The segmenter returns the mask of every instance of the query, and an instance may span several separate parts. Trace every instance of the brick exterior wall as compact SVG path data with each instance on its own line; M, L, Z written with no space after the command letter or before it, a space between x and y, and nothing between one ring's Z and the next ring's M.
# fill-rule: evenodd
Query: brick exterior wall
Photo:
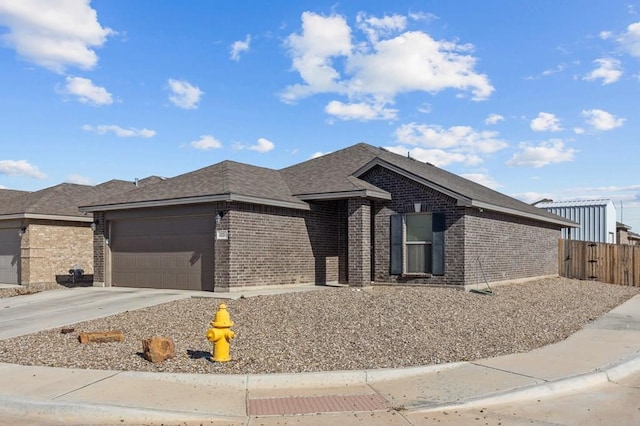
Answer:
M70 270L74 265L80 264L85 274L93 274L92 235L89 223L39 220L30 220L25 222L28 231L23 235L21 243L21 285L48 284L56 282L56 275L68 276Z
M348 199L348 283L352 286L367 286L371 284L371 205L370 200L359 198Z
M454 199L385 168L378 166L373 168L360 178L392 194L392 201L376 201L373 208L375 237L374 244L374 281L381 283L425 284L446 285L463 285L464 275L464 259L462 254L464 249L464 225L460 209L456 207ZM446 222L445 243L445 276L403 276L390 274L390 215L414 212L414 205L417 201L422 204L421 212L444 213Z
M485 211L481 212L476 209L468 209L464 220L465 224L465 284L470 285L484 283L485 277L488 282L525 278L557 274L558 250L558 241L561 235L560 229L555 226L499 213Z
M214 240L214 288L219 291L254 286L336 282L367 286L372 280L378 283L424 284L462 286L482 283L486 277L489 282L557 274L557 241L561 235L558 227L502 214L456 206L455 199L378 165L367 172L362 179L392 194L392 200L384 201L359 199L313 202L309 211L234 202L188 207L213 214L222 209L225 213L216 229L229 231L228 239ZM441 213L445 215L445 275L391 275L390 270L390 217L394 214L411 213L418 202L422 205L421 212ZM96 213L99 224L93 236L94 258L94 285L108 285L107 245L104 213ZM175 215L186 214L181 210L162 210L158 208L135 213L155 215L170 214ZM127 217L131 213L110 211L106 218ZM74 262L63 265L66 271Z
M340 251L341 227L338 219L343 203L335 201L312 203L311 211L305 211L241 203L231 203L218 229L227 229L229 233L229 240L216 240L216 289L225 289L249 286L337 282L341 276L340 265L345 263L340 258L345 256Z
M103 287L106 286L106 257L107 251L106 242L107 238L105 222L105 216L104 212L94 212L94 221L97 221L96 231L93 234L93 259L94 275L93 286Z
M557 242L560 237L560 228L552 225L502 214L461 207L457 207L454 199L393 172L378 165L360 178L392 194L392 201L376 201L373 207L374 229L374 281L385 283L429 284L461 286L484 283L480 262L488 282L557 274ZM390 215L414 211L414 202L422 203L422 212L436 212L445 214L445 276L414 277L390 274Z

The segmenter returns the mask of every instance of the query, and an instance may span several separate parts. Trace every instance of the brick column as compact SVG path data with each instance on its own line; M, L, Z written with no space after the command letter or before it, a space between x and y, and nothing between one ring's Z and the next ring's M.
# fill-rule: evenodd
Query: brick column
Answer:
M231 210L228 210L221 219L221 223L216 226L216 232L226 230L228 231L227 239L217 239L217 235L214 235L214 286L214 290L224 292L230 291L231 283L231 276L230 272L231 268L231 246L232 242L231 227Z
M371 207L369 200L361 198L348 199L348 282L350 286L367 286L371 285Z
M93 286L100 287L106 287L106 261L107 251L106 242L107 238L105 222L105 216L104 212L94 212L94 220L99 220L93 235L93 271L94 277L93 282Z

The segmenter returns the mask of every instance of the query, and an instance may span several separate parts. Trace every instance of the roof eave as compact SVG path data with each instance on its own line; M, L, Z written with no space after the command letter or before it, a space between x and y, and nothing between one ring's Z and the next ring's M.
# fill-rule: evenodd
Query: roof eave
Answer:
M565 227L577 227L579 225L572 221L561 218L556 219L523 211L479 201L467 197L436 184L428 180L415 175L380 158L376 157L368 163L355 172L354 176L359 177L374 166L379 165L414 181L451 197L457 201L456 205L460 207L475 207L511 215L559 225Z
M68 221L83 222L93 222L93 218L88 216L76 216L66 215L48 214L26 213L18 213L16 214L12 214L0 215L0 220L25 219L50 220Z
M233 201L250 203L303 210L310 210L309 204L302 202L297 202L264 198L238 194L228 193L224 194L205 196L180 198L122 203L86 206L82 206L78 209L83 212L109 211L144 208L165 207L177 205L196 204L216 202L224 201L229 202Z
M368 189L364 190L344 191L303 194L297 195L295 196L303 201L326 200L335 200L353 198L368 198L382 200L391 200L391 194L385 191L374 191Z
M565 227L576 227L580 226L576 222L558 217L558 219L552 218L545 216L513 209L507 207L499 206L475 200L474 199L468 207L472 207L489 210L514 216L521 217L558 225Z

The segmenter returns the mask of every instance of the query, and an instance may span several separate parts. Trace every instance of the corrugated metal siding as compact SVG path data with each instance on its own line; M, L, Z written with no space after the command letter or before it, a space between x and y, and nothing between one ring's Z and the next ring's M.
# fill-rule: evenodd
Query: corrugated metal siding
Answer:
M541 207L550 212L574 221L581 225L576 228L566 228L562 229L562 238L583 241L589 241L607 243L611 243L615 242L615 206L612 213L607 210L611 210L607 204L593 204L593 205ZM612 216L614 225L613 230L609 228L611 220L608 216Z

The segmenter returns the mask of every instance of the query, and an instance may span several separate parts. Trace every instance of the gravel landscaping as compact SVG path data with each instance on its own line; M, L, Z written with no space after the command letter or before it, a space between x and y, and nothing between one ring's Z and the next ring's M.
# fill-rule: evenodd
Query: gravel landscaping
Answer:
M640 292L640 288L618 286L593 282L554 278L494 288L494 297L445 288L377 286L365 289L345 288L329 288L319 291L263 296L226 301L237 337L231 341L232 362L214 363L208 360L212 347L205 334L221 300L208 298L191 298L73 325L74 331L65 335L58 329L0 341L0 362L63 367L161 372L200 373L266 373L301 372L415 366L476 359L526 351L561 340ZM164 335L174 339L177 356L160 364L149 363L141 355L141 340L156 335ZM78 342L78 333L119 330L125 333L125 342L84 344Z

